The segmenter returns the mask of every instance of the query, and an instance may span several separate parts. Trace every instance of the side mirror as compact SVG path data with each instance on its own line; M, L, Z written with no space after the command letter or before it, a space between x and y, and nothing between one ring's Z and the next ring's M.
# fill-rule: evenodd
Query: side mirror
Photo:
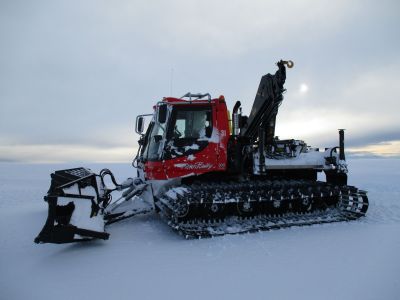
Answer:
M165 104L163 104L158 106L158 110L157 119L158 123L163 124L166 122L167 114L167 105Z
M142 134L144 127L144 120L143 116L138 116L136 120L136 124L135 129L136 133L141 134Z

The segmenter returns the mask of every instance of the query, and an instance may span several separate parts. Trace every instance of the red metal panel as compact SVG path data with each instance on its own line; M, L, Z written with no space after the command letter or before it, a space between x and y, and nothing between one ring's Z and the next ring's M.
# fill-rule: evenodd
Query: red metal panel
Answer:
M162 161L154 162L146 162L145 167L146 179L152 179L159 180L184 177L194 175L199 175L211 172L220 171L225 171L227 166L227 146L230 133L229 131L228 114L225 99L221 95L218 99L214 99L210 101L206 100L202 100L192 101L191 105L211 105L213 114L213 130L212 135L209 139L207 147L200 151L190 155ZM174 98L165 98L164 102L184 102L183 100Z

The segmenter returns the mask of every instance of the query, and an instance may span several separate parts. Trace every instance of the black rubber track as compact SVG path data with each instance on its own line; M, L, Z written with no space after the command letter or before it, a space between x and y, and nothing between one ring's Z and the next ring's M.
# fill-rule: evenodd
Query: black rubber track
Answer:
M155 202L160 214L172 228L187 238L209 237L227 234L233 234L285 228L293 226L301 226L354 220L365 215L368 208L368 199L365 191L360 190L352 186L337 186L321 182L298 180L286 180L284 181L256 181L221 183L198 183L190 186L174 187L170 189Z

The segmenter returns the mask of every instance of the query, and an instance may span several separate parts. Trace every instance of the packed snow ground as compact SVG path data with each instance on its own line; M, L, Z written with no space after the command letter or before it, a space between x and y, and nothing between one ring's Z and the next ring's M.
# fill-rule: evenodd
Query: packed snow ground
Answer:
M50 183L49 175L53 170L78 166L74 165L0 164L0 299L229 299L400 299L400 159L355 159L350 161L350 183L368 191L371 204L367 217L355 222L318 225L274 231L197 240L185 240L172 231L154 214L126 220L108 227L111 240L67 245L34 244L33 240L44 224L47 214L47 205L42 201ZM110 167L120 181L135 174L128 164L87 165L97 172L103 167Z

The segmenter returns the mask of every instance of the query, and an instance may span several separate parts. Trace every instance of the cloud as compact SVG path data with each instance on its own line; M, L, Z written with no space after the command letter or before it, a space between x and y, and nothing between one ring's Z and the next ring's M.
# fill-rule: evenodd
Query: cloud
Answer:
M0 50L0 147L34 147L63 145L74 149L70 159L80 157L78 147L82 146L82 157L86 157L87 149L99 149L98 156L106 148L133 149L136 145L137 136L132 134L135 115L150 112L153 104L170 93L171 69L175 70L171 89L176 97L189 92L208 92L216 96L224 94L231 108L236 100L242 101L245 113L250 111L260 77L266 73L275 71L274 63L282 58L295 60L295 67L289 71L286 86L288 90L278 118L278 135L305 139L312 144L330 143L337 140L336 127L348 128L347 135L361 144L376 139L380 134L400 129L397 118L399 86L399 40L393 37L400 35L398 12L400 7L398 1L385 1L378 3L371 1L251 1L210 1L119 1L112 2L104 1L2 1L0 9L0 36L2 43ZM298 93L298 87L305 82L310 89L305 94ZM39 154L44 148L34 157L45 160L47 153ZM6 160L11 154L3 153Z
M288 92L282 105L278 117L277 134L286 137L290 135L299 136L303 138L309 138L318 143L327 142L335 132L337 128L347 128L346 135L351 136L349 143L354 145L367 144L371 142L380 142L399 138L400 128L400 121L398 115L400 88L399 82L400 74L400 61L393 61L391 65L378 68L359 74L347 82L343 83L333 83L325 88L326 92L318 91L318 72L309 78L310 82L316 82L310 86L317 86L315 91L311 88L305 97L295 89ZM290 87L295 84L289 83Z
M0 161L5 162L37 162L46 163L75 162L119 162L130 163L136 154L136 149L120 147L110 147L104 148L92 146L61 144L54 145L38 144L34 145L22 145L0 146Z
M388 141L375 144L373 144L361 147L352 147L347 150L351 155L360 156L369 156L374 155L372 156L389 157L400 157L400 140L395 140L393 141Z

